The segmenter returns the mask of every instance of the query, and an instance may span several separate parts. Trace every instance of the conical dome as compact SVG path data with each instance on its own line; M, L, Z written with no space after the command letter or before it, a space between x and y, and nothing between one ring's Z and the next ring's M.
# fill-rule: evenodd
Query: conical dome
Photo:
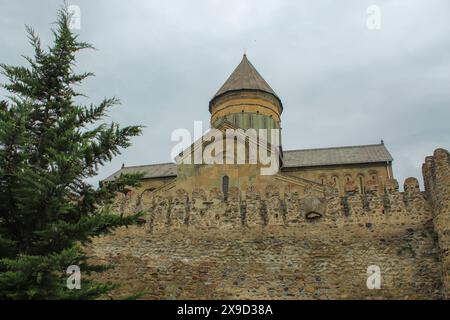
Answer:
M279 98L270 86L251 63L248 59L246 54L244 54L242 60L229 77L213 97L210 102L210 109L214 100L219 97L229 92L244 91L255 91L264 92L272 95L281 103Z

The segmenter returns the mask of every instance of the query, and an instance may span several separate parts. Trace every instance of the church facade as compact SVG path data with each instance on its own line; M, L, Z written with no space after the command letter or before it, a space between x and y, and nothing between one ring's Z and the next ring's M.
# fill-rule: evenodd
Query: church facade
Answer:
M170 189L176 185L190 191L200 187L206 188L219 187L224 193L224 186L235 187L245 191L250 185L266 187L269 183L282 186L311 184L315 187L330 185L337 189L341 195L356 188L361 193L375 185L380 188L384 188L387 180L393 179L392 164L393 159L383 142L379 144L300 150L282 150L281 135L283 105L281 100L259 73L244 54L243 59L210 101L209 106L211 128L218 129L225 133L226 129L239 129L243 130L254 129L257 133L262 129L267 130L269 144L272 130L279 130L278 169L267 177L260 177L260 165L248 163L248 150L246 160L239 165L236 160L231 164L225 161L221 164L190 163L194 163L192 158L188 162L180 160L175 163L167 163L128 167L124 167L105 180L110 180L122 173L143 172L142 191L150 191ZM192 150L188 150L189 155L193 157L195 145L192 145ZM207 142L199 148L206 149ZM245 147L250 149L248 140Z

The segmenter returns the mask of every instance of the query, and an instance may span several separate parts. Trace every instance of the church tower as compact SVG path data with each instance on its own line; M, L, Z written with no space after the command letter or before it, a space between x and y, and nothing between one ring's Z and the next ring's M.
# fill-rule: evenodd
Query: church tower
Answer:
M280 99L247 58L246 54L244 54L241 62L236 68L211 100L209 104L209 110L211 114L211 127L216 128L226 121L237 127L245 130L250 128L257 129L275 129L281 129L281 121L280 117L283 109L282 103Z

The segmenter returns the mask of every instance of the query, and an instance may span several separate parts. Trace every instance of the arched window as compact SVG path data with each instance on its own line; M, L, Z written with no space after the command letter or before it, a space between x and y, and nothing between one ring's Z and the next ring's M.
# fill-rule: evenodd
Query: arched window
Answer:
M344 189L348 188L346 187L349 186L355 186L356 182L354 177L349 173L346 173L344 176L343 184L345 187Z
M370 178L372 181L377 183L378 181L378 172L376 170L372 170L368 173L370 174Z
M224 195L224 200L227 201L228 197L229 182L229 178L226 174L222 179L222 191Z
M322 175L319 177L320 184L321 183L323 185L325 185L327 181L326 177Z
M339 179L337 175L334 175L332 176L330 181L333 183L335 189L336 188L339 192L340 190Z
M363 194L364 192L364 176L361 174L359 174L358 177L359 185L360 193Z

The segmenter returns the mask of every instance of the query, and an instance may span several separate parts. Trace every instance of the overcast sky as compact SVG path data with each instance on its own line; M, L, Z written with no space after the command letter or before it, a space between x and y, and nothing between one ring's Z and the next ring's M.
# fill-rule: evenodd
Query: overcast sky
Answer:
M245 47L249 59L284 102L282 118L284 150L379 143L382 138L394 158L394 174L401 185L407 176L416 176L422 184L421 168L424 158L439 147L450 148L450 1L446 0L370 0L312 0L308 1L252 0L119 1L67 0L68 4L79 5L81 12L80 39L93 44L97 50L83 52L78 59L79 70L93 71L97 76L84 82L82 91L89 96L85 103L98 102L104 97L117 96L123 104L110 112L110 119L125 124L141 124L147 126L142 136L134 139L134 144L110 164L101 169L94 183L119 169L122 163L136 165L171 161L169 152L176 143L170 141L171 132L178 127L192 130L195 119L209 124L208 102L240 61ZM0 0L0 62L11 64L24 64L21 54L32 55L25 33L25 23L34 28L46 45L51 41L50 29L62 0ZM369 16L366 11L369 5L378 5L381 10L381 30L369 30L366 23Z

